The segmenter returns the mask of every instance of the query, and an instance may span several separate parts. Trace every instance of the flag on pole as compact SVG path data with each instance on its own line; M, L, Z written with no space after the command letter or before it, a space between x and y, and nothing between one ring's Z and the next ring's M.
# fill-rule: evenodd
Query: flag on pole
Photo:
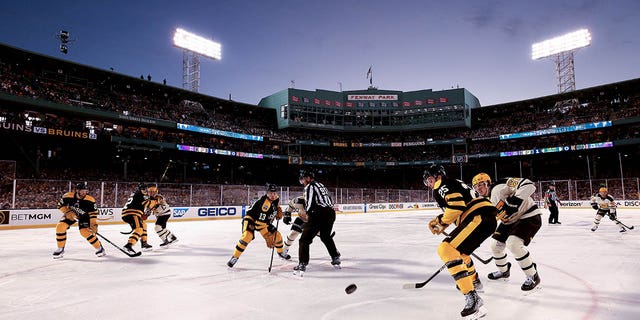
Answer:
M369 78L370 84L371 86L372 84L372 66L371 65L369 69L368 70L367 74L366 76L368 80Z

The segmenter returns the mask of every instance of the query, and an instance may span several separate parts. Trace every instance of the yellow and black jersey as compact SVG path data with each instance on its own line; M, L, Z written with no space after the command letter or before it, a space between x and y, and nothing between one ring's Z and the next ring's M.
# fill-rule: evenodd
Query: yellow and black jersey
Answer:
M80 209L75 212L77 213L81 213L83 212L88 214L92 217L96 217L98 215L98 211L95 199L91 195L86 195L82 198L78 198L78 197L76 192L66 192L57 203L57 207L61 212L65 214L75 211L70 208L74 207Z
M458 225L478 208L492 205L488 199L478 196L477 192L463 182L455 179L444 178L435 182L434 189L434 197L439 207L444 211L440 221L446 224L454 223Z
M249 209L245 215L252 217L254 221L258 221L267 223L271 223L275 217L278 211L279 205L279 197L272 201L268 199L267 195L264 195L254 203Z
M146 207L148 206L149 200L147 196L140 191L136 191L131 194L123 208L122 215L128 215L135 214L142 215L145 211Z

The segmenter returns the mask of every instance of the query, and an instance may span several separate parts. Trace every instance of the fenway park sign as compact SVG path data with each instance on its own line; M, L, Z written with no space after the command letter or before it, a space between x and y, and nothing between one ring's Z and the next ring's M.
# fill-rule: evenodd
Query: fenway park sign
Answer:
M398 95L348 95L348 100L356 100L356 101L360 100L375 101L380 100L393 101L397 101L398 99Z

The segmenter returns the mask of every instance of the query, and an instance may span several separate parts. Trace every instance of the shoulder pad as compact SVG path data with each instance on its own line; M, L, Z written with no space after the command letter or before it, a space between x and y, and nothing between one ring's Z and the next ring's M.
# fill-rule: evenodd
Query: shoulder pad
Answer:
M83 200L94 202L95 202L95 198L91 197L93 196L88 195L87 194Z

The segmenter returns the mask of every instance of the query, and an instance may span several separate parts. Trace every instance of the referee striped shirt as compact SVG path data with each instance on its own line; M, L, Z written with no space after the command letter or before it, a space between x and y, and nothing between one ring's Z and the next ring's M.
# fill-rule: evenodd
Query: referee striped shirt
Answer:
M304 189L304 197L306 202L305 209L307 212L312 210L312 208L322 207L327 208L333 208L333 203L331 199L330 194L327 188L321 183L316 181L311 181Z

